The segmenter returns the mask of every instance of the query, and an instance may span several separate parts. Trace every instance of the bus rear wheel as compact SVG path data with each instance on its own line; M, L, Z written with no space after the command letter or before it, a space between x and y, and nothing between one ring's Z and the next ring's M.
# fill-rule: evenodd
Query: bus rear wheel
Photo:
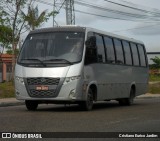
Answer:
M93 106L93 93L91 89L89 89L88 92L86 101L80 102L79 104L82 109L83 107L83 110L88 111L92 110Z
M38 106L38 102L36 101L26 100L25 102L26 108L30 111L35 111L36 110Z
M129 106L133 104L134 102L135 94L135 90L133 88L130 90L130 94L129 98L124 98L119 100L119 104L123 106Z

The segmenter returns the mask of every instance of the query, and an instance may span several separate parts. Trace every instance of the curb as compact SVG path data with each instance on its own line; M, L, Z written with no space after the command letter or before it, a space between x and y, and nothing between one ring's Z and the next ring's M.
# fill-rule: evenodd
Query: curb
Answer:
M149 97L150 96L146 97L148 96L143 97L139 96L134 99L154 99L158 98L156 99L160 98L160 96L154 97L155 96Z
M146 93L148 94L144 94L136 97L135 99L143 99L156 98L160 98L160 94L154 94Z
M23 101L17 101L19 100L15 101L17 100L11 101L5 101L7 100L4 101L0 100L0 107L16 106L23 105L26 103Z

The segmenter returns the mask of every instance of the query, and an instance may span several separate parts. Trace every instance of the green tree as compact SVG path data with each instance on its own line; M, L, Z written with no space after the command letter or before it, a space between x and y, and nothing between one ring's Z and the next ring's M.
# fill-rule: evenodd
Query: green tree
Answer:
M0 25L0 40L1 46L6 48L10 46L11 42L12 31L11 28L4 25Z
M27 5L26 0L0 0L1 4L0 9L2 10L1 14L2 16L0 17L3 17L3 21L2 21L4 25L8 27L12 30L11 38L10 42L11 40L12 49L14 54L14 51L17 47L18 41L19 43L20 35L25 27L25 20L23 18L22 13L22 9L24 9Z
M11 51L14 51L10 48L12 47L8 47L6 53L12 55L14 53ZM18 47L15 51L15 52L16 57L19 53L19 51Z
M0 0L0 25L3 25L8 28L11 29L11 35L9 39L11 46L13 56L12 61L12 78L13 80L14 68L16 60L16 52L20 39L20 35L24 32L28 30L28 27L26 30L26 27L30 26L32 30L33 29L40 26L43 23L49 19L53 12L51 13L47 13L47 11L44 11L38 16L38 7L37 9L36 7L34 12L33 10L34 8L31 7L32 3L33 0ZM27 8L30 7L27 14L24 14L25 9ZM32 14L33 11L34 13ZM37 21L34 21L35 20Z
M20 36L23 31L24 28L25 30L25 23L26 23L24 19L23 20L22 11L27 5L27 1L25 0L0 0L0 8L1 12L0 14L1 18L0 22L4 25L10 28L11 30L11 34L10 41L13 55L12 62L12 75L11 79L13 79L14 69L15 64L16 60L16 58L15 51L16 53L18 43L20 39Z
M28 12L27 14L23 13L25 21L28 23L28 28L29 30L33 30L42 25L46 22L47 22L50 16L53 15L53 12L48 13L47 10L42 11L39 15L39 13L38 6L34 7L35 6L32 5L28 6Z
M0 45L2 48L1 54L2 53L3 53L4 48L6 48L10 46L11 44L12 29L8 26L5 25L5 24L7 20L8 19L5 19L6 14L3 10L2 12L2 9L0 5Z
M160 58L156 56L154 57L156 58L151 58L151 60L152 60L154 64L151 65L151 68L156 69L160 69Z

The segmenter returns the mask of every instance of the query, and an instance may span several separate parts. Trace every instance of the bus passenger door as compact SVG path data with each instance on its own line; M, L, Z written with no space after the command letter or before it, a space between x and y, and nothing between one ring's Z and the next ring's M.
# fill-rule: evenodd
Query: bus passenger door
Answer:
M86 43L86 48L85 65L85 70L84 68L85 75L87 75L89 79L88 81L91 82L96 82L97 88L97 100L103 100L107 98L106 87L106 79L108 79L104 76L106 76L106 71L105 56L105 51L104 47L103 40L102 36L98 34L94 34L96 35L94 36L89 37Z

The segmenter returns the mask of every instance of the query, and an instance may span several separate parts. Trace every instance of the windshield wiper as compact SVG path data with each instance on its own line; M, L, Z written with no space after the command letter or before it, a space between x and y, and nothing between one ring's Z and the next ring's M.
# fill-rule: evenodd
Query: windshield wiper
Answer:
M46 64L42 61L39 59L20 59L23 60L27 60L38 61L44 66L46 67Z
M68 64L73 65L73 63L65 59L48 59L50 60L45 60L42 62L51 61L59 61L57 62L62 61Z

